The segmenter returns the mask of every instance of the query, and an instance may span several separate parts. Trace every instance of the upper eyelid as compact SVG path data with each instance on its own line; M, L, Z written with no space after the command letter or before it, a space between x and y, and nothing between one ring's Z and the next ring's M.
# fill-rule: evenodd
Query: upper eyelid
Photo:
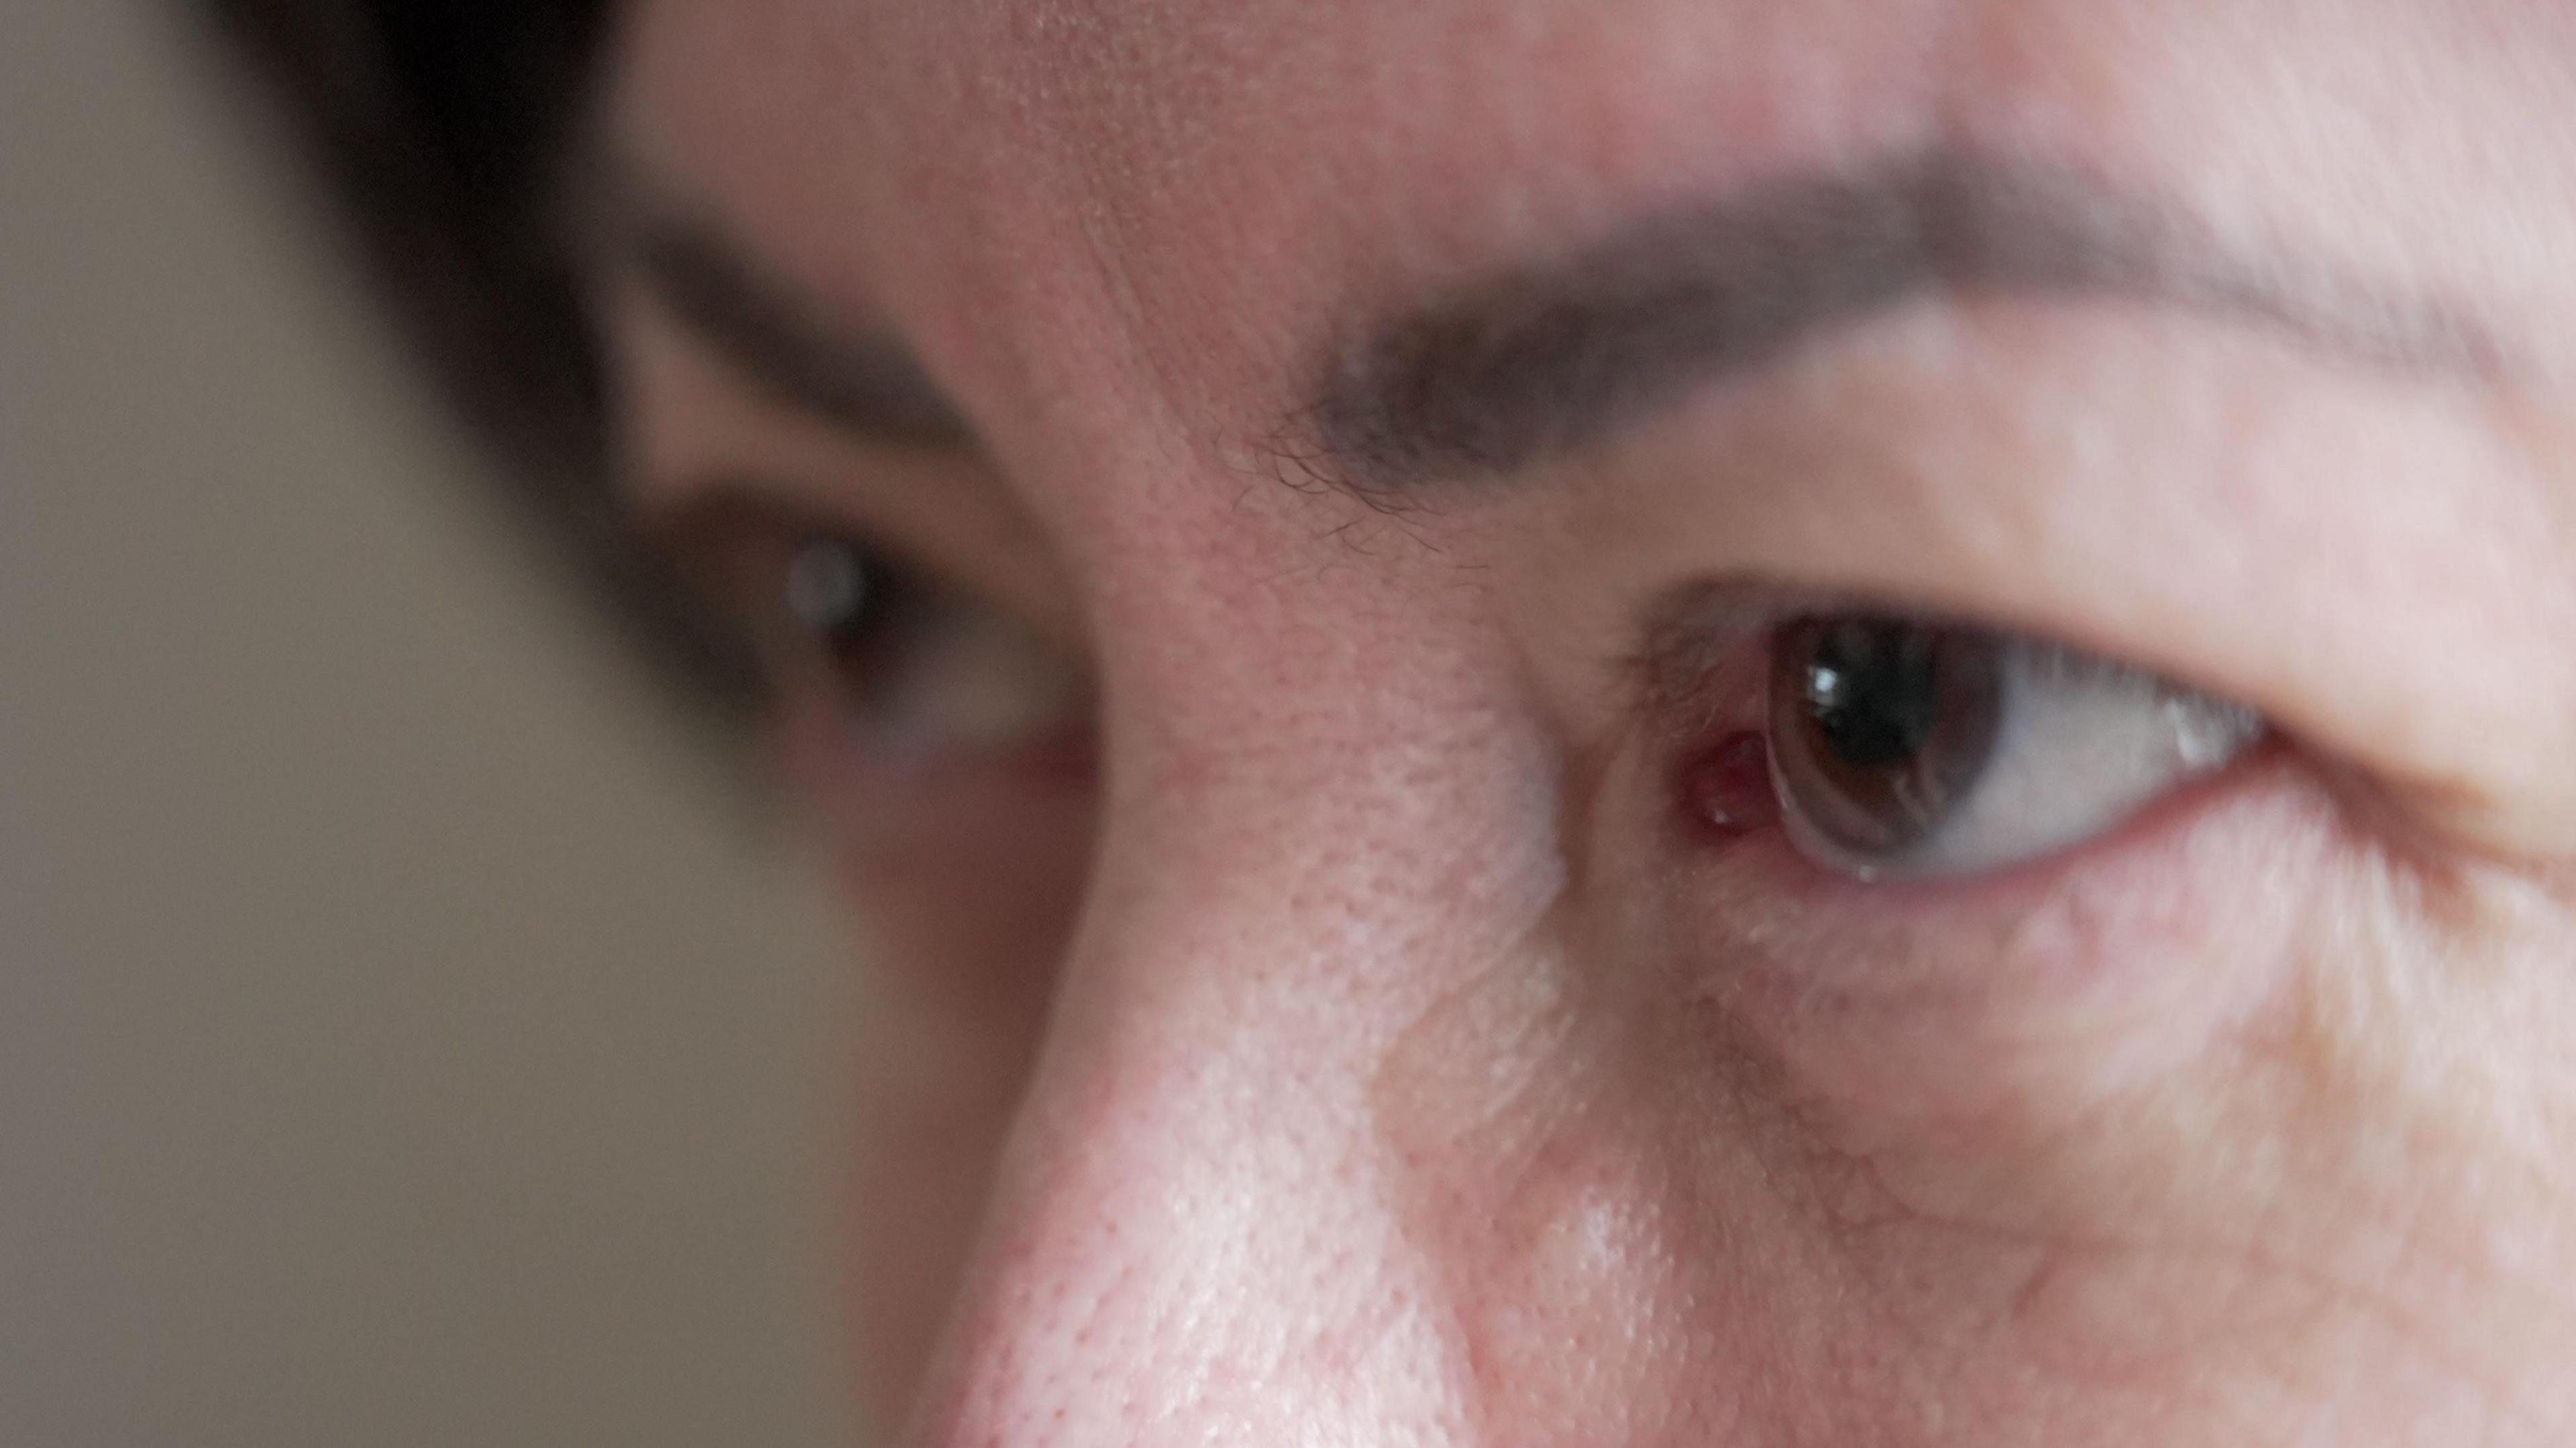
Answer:
M783 404L631 282L610 279L600 304L607 348L622 360L616 370L619 489L629 513L649 536L692 527L698 515L700 495L743 495L875 537L890 538L896 530L879 526L862 505L915 482L947 492L984 487L989 466L979 451L924 446L837 425L816 413ZM882 476L884 489L853 483Z
M683 553L707 543L710 535L755 525L780 532L827 533L863 541L864 528L811 501L805 490L791 485L766 483L738 473L710 474L671 489L666 499L641 512L639 525L646 536L669 551Z
M1003 614L1077 659L1091 653L1085 624L1071 606L1027 571L1004 564L985 571L950 565L886 527L814 501L817 490L789 481L767 482L757 474L734 471L708 474L677 492L680 501L661 510L651 526L669 552L715 562L728 545L756 532L782 541L800 537L828 537L855 546L873 566L889 572L909 593Z
M1971 610L1908 602L1892 594L1816 587L1753 574L1737 574L1685 584L1664 593L1644 611L1640 646L1625 662L1624 671L1656 711L1668 718L1720 703L1706 697L1714 676L1727 667L1727 655L1795 617L1868 613L1906 619L1929 626L1976 630L2016 637L2063 652L2069 657L2134 672L2170 686L2259 714L2265 712L2236 700L2227 691L2202 684L2186 674L2134 660L2120 649L2086 643L2046 626L1980 616Z
M751 597L744 574L750 553L773 544L783 553L800 538L831 537L856 546L873 565L911 571L910 566L883 549L867 533L812 507L791 491L766 487L732 477L693 486L675 502L640 520L638 527L652 548L690 588L700 602L758 638L777 634L783 600Z
M899 566L1001 605L1069 643L1071 634L1056 621L1076 604L1047 539L984 455L879 445L763 401L645 306L629 302L616 308L631 334L626 346L638 354L624 411L627 452L624 494L641 530L682 557L698 551L697 538L731 516L748 516L853 538Z
M1638 630L1639 646L1622 661L1621 673L1651 714L1663 719L1688 718L1703 713L1713 716L1742 701L1711 699L1711 690L1723 687L1721 675L1731 655L1740 652L1744 642L1768 630L1779 616L1776 588L1752 578L1733 578L1695 583L1669 592L1649 607ZM1714 718L1696 720L1696 728L1713 724Z

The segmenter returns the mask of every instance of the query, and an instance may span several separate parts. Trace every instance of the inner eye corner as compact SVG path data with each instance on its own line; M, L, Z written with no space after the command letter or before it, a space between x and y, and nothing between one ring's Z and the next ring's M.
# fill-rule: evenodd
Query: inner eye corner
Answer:
M1756 726L1730 730L1711 730L1699 747L1681 757L1674 767L1670 784L1679 821L1696 843L1722 847L1782 824L1782 809L1766 730Z

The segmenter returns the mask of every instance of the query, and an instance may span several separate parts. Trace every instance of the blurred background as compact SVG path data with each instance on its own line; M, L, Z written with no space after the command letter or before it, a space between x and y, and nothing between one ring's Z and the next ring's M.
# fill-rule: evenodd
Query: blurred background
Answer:
M281 152L173 11L143 0L9 0L0 34L0 1446L847 1443L834 1298L840 1048L854 993L800 849L503 518L475 454L378 329Z

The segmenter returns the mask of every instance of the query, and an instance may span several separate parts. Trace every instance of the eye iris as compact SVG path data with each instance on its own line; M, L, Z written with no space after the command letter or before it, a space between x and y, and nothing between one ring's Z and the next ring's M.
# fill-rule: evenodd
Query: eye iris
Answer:
M1984 770L1993 752L2001 710L2001 641L1990 635L1876 616L1803 620L1783 627L1774 645L1771 729L1780 787L1799 818L1839 850L1862 856L1890 856L1930 836Z
M1935 636L1923 630L1866 621L1845 621L1824 626L1806 653L1802 692L1814 731L1838 759L1857 769L1885 769L1906 763L1920 752L1938 724L1940 665Z
M817 540L800 547L789 565L785 581L788 604L797 621L815 637L837 649L860 642L871 616L875 585L865 561L850 545L830 540Z

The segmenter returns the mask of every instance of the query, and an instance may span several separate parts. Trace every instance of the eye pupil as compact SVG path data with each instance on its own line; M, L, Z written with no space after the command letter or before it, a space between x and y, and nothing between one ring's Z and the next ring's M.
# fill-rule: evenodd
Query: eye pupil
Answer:
M875 589L866 564L853 546L833 540L816 540L801 547L790 562L785 581L788 606L800 624L821 639L836 644L847 642L866 623Z
M881 691L889 672L903 660L908 639L917 629L918 598L903 576L856 541L826 535L806 538L793 547L775 584L794 636L786 641L791 657L804 667L819 666L829 686L855 701Z
M1918 879L1977 873L2037 858L2095 837L2173 787L2221 770L2265 736L2265 724L2253 711L2045 640L1885 613L1849 611L1792 617L1771 630L1766 710L1767 784L1791 838L1810 859L1866 881L1894 875ZM1721 770L1689 774L1695 813L1723 825L1747 819Z
M1819 632L1805 665L1807 706L1816 732L1837 757L1854 767L1882 769L1901 764L1920 753L1934 733L1942 702L1939 639L1932 631L1891 622L1852 620L1829 624Z
M1791 623L1774 640L1771 742L1781 787L1796 816L1839 852L1861 858L1891 858L1930 836L1984 772L1994 749L2001 709L2003 643L1992 635L1887 617L1848 615Z

